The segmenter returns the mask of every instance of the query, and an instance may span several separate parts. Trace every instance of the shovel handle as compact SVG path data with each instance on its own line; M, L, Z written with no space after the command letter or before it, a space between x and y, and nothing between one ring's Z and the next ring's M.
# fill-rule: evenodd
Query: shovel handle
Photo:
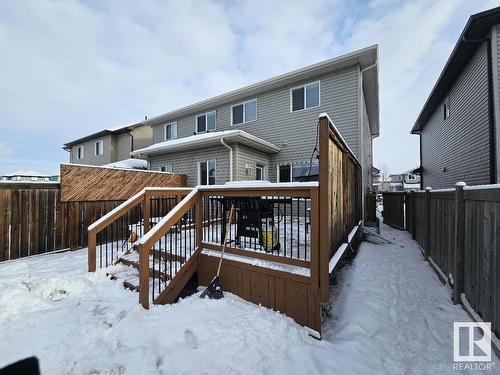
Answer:
M225 250L227 243L229 231L226 227L226 231L223 245L222 249L222 253L219 262L217 272L217 277L219 276L222 262ZM229 218L228 226L230 230L230 228L232 219L234 208L234 203L231 207Z

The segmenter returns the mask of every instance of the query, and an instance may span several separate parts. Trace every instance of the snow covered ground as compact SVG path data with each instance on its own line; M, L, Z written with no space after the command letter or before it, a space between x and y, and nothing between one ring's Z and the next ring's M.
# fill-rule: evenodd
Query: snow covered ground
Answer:
M353 263L342 271L339 284L334 288L330 313L332 317L325 326L323 342L312 339L305 330L283 315L249 303L229 294L221 301L202 300L195 295L170 306L153 306L148 312L138 306L138 295L107 279L103 271L92 274L86 274L87 252L81 251L28 258L0 264L0 367L31 354L39 357L43 374L177 374L182 373L205 374L222 373L261 374L335 374L454 374L452 358L452 322L470 320L461 307L451 305L448 291L424 261L416 245L406 233L383 226L381 235L394 244L363 243ZM496 357L493 374L500 364Z

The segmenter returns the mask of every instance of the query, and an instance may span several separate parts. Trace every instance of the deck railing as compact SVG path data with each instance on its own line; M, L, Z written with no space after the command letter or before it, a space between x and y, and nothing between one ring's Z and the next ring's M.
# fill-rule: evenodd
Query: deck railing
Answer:
M139 239L157 222L170 211L182 197L189 193L192 189L182 188L146 188L108 213L88 227L88 268L90 273L99 268L105 268L111 265L124 253L131 250L135 241Z

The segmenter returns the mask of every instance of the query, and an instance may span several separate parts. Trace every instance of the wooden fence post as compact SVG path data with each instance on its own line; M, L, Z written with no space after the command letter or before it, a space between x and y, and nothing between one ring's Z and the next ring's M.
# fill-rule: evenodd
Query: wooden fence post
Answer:
M430 237L431 227L431 204L430 195L431 189L430 187L426 187L425 192L425 229L424 252L424 256L425 260L428 260L430 253L430 243L431 235Z
M465 234L465 212L464 187L467 185L463 182L458 182L455 186L455 225L454 248L453 277L454 281L453 290L453 304L459 304L461 301L460 295L464 290L464 268Z
M78 239L79 233L80 222L79 211L79 202L72 202L70 205L70 211L69 209L70 217L70 250L78 249L79 245Z
M412 222L411 235L413 240L417 239L416 238L416 192L417 191L413 190L411 192L411 211L410 213L412 217Z

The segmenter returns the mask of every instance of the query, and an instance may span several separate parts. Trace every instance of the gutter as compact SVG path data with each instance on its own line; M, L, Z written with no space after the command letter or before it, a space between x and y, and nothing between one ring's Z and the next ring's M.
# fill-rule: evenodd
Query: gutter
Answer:
M229 145L225 143L224 138L221 138L220 141L221 144L228 149L229 149L229 160L230 168L229 166L230 176L229 181L233 181L233 149Z

